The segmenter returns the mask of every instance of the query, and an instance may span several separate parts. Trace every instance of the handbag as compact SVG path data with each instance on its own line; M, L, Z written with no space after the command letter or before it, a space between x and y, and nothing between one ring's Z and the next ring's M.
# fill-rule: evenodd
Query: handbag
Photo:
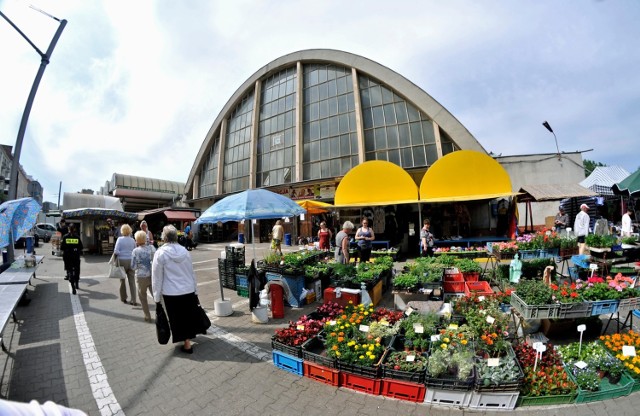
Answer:
M126 278L126 272L124 268L125 267L120 266L119 260L115 254L114 254L110 260L109 263L109 278L113 278L124 279Z
M171 336L171 332L169 324L168 319L161 303L156 303L156 317L155 321L156 325L156 330L158 342L163 345L167 344Z
M211 327L211 322L206 312L201 306L198 298L196 294L197 307L198 309L198 320L200 329L199 333L203 334L207 334L207 329Z

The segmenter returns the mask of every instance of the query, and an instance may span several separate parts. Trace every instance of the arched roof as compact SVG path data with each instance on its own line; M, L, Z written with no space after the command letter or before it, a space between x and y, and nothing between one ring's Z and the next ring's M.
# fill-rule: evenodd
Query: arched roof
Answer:
M222 122L249 90L254 88L256 81L260 80L274 72L299 63L329 63L356 69L359 73L370 76L388 85L415 105L443 129L460 148L475 150L486 154L486 150L482 146L460 122L445 108L432 97L419 87L398 73L376 62L364 57L343 51L326 49L311 49L291 53L276 59L259 69L238 88L222 109L209 130L199 150L186 183L186 190L189 194L193 186L194 177L202 165L208 152L211 147Z

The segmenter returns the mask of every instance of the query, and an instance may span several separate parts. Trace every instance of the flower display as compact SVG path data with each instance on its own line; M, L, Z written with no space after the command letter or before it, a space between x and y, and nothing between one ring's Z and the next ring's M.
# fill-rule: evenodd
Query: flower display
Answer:
M621 361L631 376L637 379L640 379L640 354L640 334L632 330L623 334L618 333L600 336L600 340L606 349L612 353L617 359ZM623 349L623 346L630 346L635 348L636 356L627 356L622 353Z
M275 332L274 340L285 345L297 347L302 345L305 341L318 334L323 329L324 323L324 319L319 320L311 319L305 315L295 322L289 322L289 327L278 329Z
M532 347L526 344L514 345L516 356L522 367L525 375L522 393L526 396L536 397L541 396L569 394L574 392L577 387L570 379L564 368L560 357L551 344L547 344L547 351L542 355L542 359L538 361L535 371L534 368L536 352Z
M396 370L410 372L417 372L425 370L427 365L428 359L425 355L415 354L414 352L399 351L393 352L388 355L383 365L391 369ZM413 356L413 361L408 361L406 356Z

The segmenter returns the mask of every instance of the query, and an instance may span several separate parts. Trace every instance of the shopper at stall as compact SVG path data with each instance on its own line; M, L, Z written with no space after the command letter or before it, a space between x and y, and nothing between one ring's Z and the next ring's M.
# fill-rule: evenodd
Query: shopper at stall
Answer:
M633 212L631 208L629 207L628 207L625 214L622 216L621 227L621 236L624 237L628 237L632 235L633 229L632 223L631 216Z
M559 207L559 212L556 214L554 222L557 231L564 230L569 222L569 218L565 211L562 207Z
M429 257L433 256L434 248L434 237L430 230L430 220L426 218L423 222L423 226L420 232L420 255Z
M282 255L281 245L283 238L284 233L284 229L282 224L282 220L277 220L276 223L272 229L272 236L271 249L278 253Z
M153 245L149 245L145 231L141 230L135 233L135 241L137 246L132 253L131 267L134 271L138 290L138 294L143 311L145 321L150 323L151 317L148 306L147 295L147 290L153 296L151 281L152 260L156 251Z
M120 298L123 303L127 303L127 294L126 287L128 282L131 298L130 304L137 307L136 297L136 293L135 270L131 267L132 257L132 253L136 245L135 240L131 237L132 229L128 224L123 224L120 229L121 236L115 241L114 253L120 266L124 267L126 274L126 279L121 279L120 286Z
M146 244L148 245L152 245L156 248L156 245L154 241L153 234L148 228L148 226L147 222L143 220L140 224L140 230L145 232L145 233L147 237Z
M372 246L371 242L375 240L375 235L373 229L369 225L369 219L365 217L362 221L361 227L356 231L355 239L358 245L359 255L359 262L366 262L370 260Z
M83 249L83 245L80 237L77 232L74 224L70 224L68 228L69 232L61 238L61 249L63 253L63 259L64 263L72 289L72 293L76 295L76 289L79 289L80 267L80 258Z
M330 251L330 243L332 236L332 232L328 229L325 221L320 222L320 229L318 232L319 245L319 249L325 251Z
M349 248L350 240L349 233L353 230L354 226L350 221L346 221L343 225L341 231L337 233L336 237L335 258L336 262L343 264L349 264Z
M152 263L152 288L154 300L157 304L163 300L170 325L173 343L183 342L181 351L188 354L193 352L191 341L200 330L199 307L196 279L189 252L178 243L178 237L176 228L170 225L163 228L162 237L164 244L157 250Z
M576 216L574 223L574 232L577 238L578 246L580 255L584 254L586 245L585 242L587 234L588 236L589 230L590 218L587 212L589 209L588 205L582 204L580 207L580 212Z

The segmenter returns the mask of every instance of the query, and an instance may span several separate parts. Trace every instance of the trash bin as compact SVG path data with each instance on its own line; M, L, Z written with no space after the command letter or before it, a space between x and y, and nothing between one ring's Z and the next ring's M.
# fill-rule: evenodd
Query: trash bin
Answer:
M291 246L292 244L292 238L290 233L286 233L285 235L284 233L284 242L286 246Z
M271 308L272 318L276 319L280 319L284 318L284 292L282 286L275 284L271 284L269 288L271 293Z
M244 234L242 233L238 233L238 243L244 244Z

